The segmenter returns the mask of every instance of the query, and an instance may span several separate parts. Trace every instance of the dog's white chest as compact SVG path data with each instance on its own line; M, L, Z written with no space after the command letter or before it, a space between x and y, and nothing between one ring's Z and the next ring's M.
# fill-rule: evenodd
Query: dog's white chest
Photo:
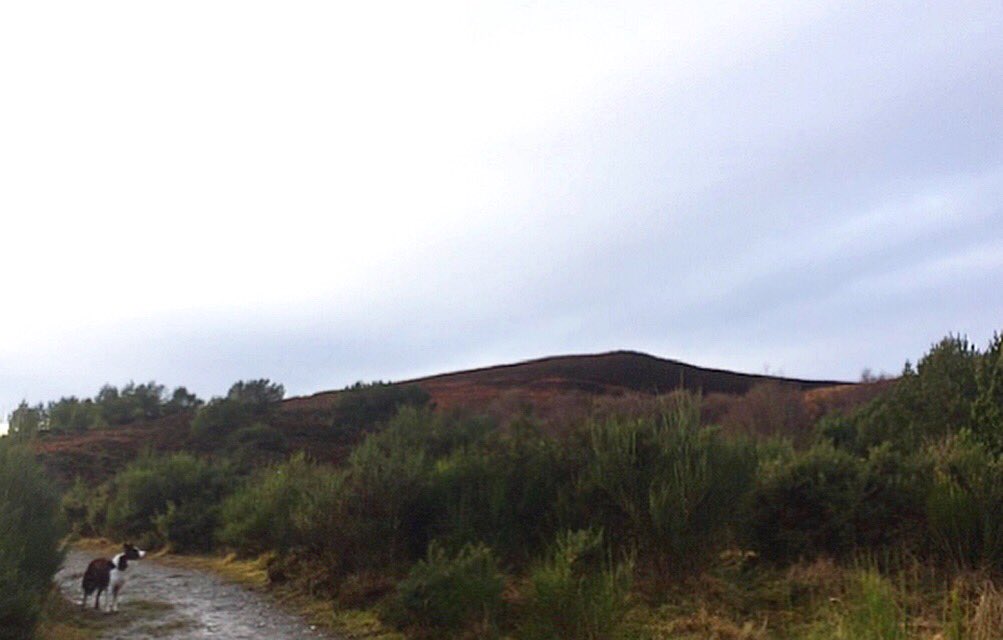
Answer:
M109 586L112 588L120 588L126 583L126 572L120 570L116 568L113 568L110 573L109 580Z

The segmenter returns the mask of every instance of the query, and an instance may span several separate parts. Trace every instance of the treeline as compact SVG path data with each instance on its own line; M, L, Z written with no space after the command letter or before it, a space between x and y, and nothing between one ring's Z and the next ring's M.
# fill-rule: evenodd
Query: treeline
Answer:
M177 387L171 393L162 385L151 381L144 384L128 383L120 389L112 385L104 385L93 398L64 397L59 400L31 405L26 401L22 401L9 417L9 434L18 439L31 439L41 432L85 431L89 429L126 425L137 422L152 420L169 415L193 411L201 407L204 402L184 387Z

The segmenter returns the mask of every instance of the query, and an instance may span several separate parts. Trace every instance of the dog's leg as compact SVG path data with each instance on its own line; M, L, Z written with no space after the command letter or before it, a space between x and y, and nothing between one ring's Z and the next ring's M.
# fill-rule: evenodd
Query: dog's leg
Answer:
M95 595L95 602L94 606L95 610L100 610L100 608L99 604L102 591L99 587Z
M114 613L118 611L118 598L120 586L116 584L112 589L112 605L111 609Z

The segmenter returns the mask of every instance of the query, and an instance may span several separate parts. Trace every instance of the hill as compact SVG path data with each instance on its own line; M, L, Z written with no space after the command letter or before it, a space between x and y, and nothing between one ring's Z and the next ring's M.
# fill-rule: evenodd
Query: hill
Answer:
M822 381L751 374L702 367L631 351L614 351L609 353L546 357L522 362L460 371L402 381L397 384L413 384L425 389L439 407L468 406L488 402L513 391L525 393L528 400L540 400L555 395L575 392L590 395L615 395L627 393L659 394L682 388L705 393L744 394L757 384L776 383L803 391L846 385L851 383L827 380ZM292 409L328 406L340 392L329 391L286 400L285 405Z
M559 415L565 422L584 414L584 407L598 399L656 395L683 388L714 396L739 396L766 382L784 388L789 395L821 393L842 397L857 387L843 382L808 380L741 373L701 367L630 351L597 354L548 357L516 363L441 374L393 383L397 385L415 385L426 391L438 409L466 408L489 412L500 418L528 408L544 419ZM201 449L189 436L191 415L176 415L145 423L75 433L45 434L36 441L36 451L51 473L65 483L78 476L94 481L108 477L143 451L164 452ZM283 433L291 450L303 449L318 460L340 461L357 440L359 433L346 434L331 429L331 410L343 391L328 391L283 400L273 425Z

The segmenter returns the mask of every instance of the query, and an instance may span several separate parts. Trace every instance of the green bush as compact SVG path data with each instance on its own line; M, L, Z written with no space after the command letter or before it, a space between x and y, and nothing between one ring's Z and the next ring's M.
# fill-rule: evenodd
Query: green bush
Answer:
M359 545L358 568L373 568L394 565L402 561L409 561L421 556L428 545L431 504L430 489L432 466L430 458L422 448L412 447L404 440L381 434L369 437L352 451L347 467L350 486L349 510L358 534L369 545Z
M193 436L204 442L214 441L258 423L266 423L284 396L284 389L282 385L273 383L266 379L241 381L232 385L226 397L222 398L217 397L199 408L192 422L191 428Z
M387 421L395 415L403 407L422 407L428 404L430 398L429 394L416 385L399 385L377 382L367 384L360 382L341 391L332 410L332 427L339 430L360 431Z
M249 426L254 422L255 417L249 405L232 399L214 398L198 410L192 422L191 427L192 434L198 439L207 442L211 441L216 442L234 432Z
M855 546L858 505L864 494L864 463L857 458L828 444L820 444L802 454L774 459L762 465L752 499L749 534L754 547L765 557L777 561L788 561L822 555L841 556Z
M156 544L170 543L177 550L207 550L212 547L218 522L219 505L232 486L233 474L227 466L211 463L186 453L180 453L165 457L146 456L132 463L109 481L105 526L108 532L119 537L130 538Z
M496 559L490 548L481 544L464 546L456 555L449 555L441 545L432 542L428 550L427 557L413 565L408 574L397 586L397 604L403 619L397 621L429 628L455 630L477 623L490 629L500 607L503 584Z
M571 638L586 640L598 640L618 637L625 616L629 608L629 593L633 568L632 563L613 563L603 550L602 533L594 531L565 532L559 536L550 557L531 572L529 593L522 618L520 637L529 640L561 640Z
M218 537L221 542L245 555L250 555L272 550L283 552L320 541L327 545L338 542L320 534L315 530L330 520L344 515L334 502L344 494L344 474L329 467L311 462L302 454L298 454L289 460L265 469L249 480L226 499L222 507L221 520Z
M59 498L28 451L13 444L9 438L0 438L0 639L28 639L32 637L46 596L50 592L53 576L61 564L63 556L61 540L65 530L60 515Z
M962 569L974 569L1003 570L1003 458L992 453L969 433L964 432L958 436L951 437L933 449L936 470L934 483L926 504L927 518L935 548L956 567Z
M477 445L460 448L437 461L432 481L433 504L437 507L433 535L457 546L471 539L486 542L506 560L520 564L543 552L570 516L579 464L574 449L545 436L529 422L509 426L508 433L496 435Z
M259 380L240 381L232 385L227 394L226 399L246 406L253 416L260 417L268 415L283 398L285 391L283 385L274 383L267 379L257 379Z
M635 547L663 574L698 569L714 552L725 544L730 526L735 523L752 482L756 465L754 449L743 440L723 438L717 430L700 427L699 399L689 394L677 395L658 419L613 419L591 425L588 464L581 486L585 494L586 526L601 525L613 539Z

